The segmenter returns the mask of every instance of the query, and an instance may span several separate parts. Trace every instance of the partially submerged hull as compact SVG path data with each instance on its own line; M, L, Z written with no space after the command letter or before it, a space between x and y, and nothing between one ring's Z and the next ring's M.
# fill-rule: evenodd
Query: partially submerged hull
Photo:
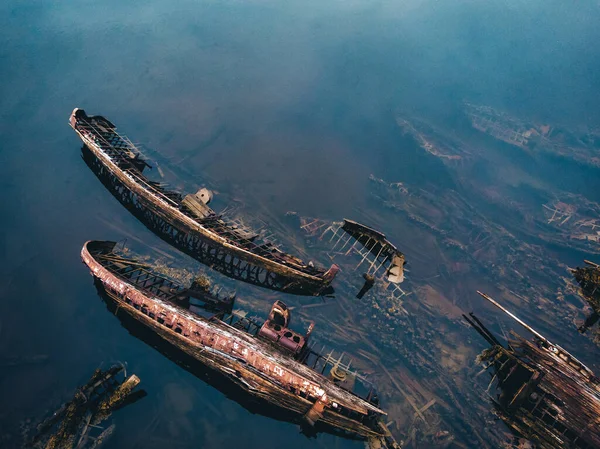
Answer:
M328 292L338 269L335 265L326 270L305 262L281 251L269 242L260 240L257 235L233 225L210 209L203 201L209 201L197 194L184 197L176 192L169 191L144 176L143 169L148 166L135 146L125 137L118 134L114 125L101 116L87 116L82 109L74 109L69 122L85 145L83 156L87 164L113 195L141 221L156 234L190 256L230 277L267 288L298 294L317 295Z
M179 349L196 360L226 376L251 395L295 413L311 424L318 422L360 438L393 441L382 421L386 414L374 404L348 391L332 380L318 373L296 359L291 352L283 351L266 338L261 338L224 322L216 316L208 319L194 314L157 295L153 295L150 286L162 285L159 277L135 282L122 275L112 267L124 265L119 261L106 263L102 257L108 254L111 261L116 260L112 255L113 242L87 242L82 251L82 258L94 276L102 285L106 293L117 306L117 314L125 313L149 329L167 343ZM171 285L167 291L178 293ZM295 335L284 327L287 335ZM259 333L269 324L268 320Z
M141 380L134 374L127 377L124 365L116 364L105 370L97 369L86 384L77 388L71 400L63 404L35 427L35 434L23 447L39 449L91 449L96 448L111 436L115 428L115 423L103 424L111 416L114 411L131 404L146 396L146 391L136 389Z
M530 440L540 449L587 449L600 447L600 430L596 424L600 413L600 381L590 369L562 347L556 345L487 295L479 294L533 334L532 341L515 334L503 344L483 324L474 314L464 316L469 323L490 345L478 358L484 363L491 376L488 392L495 384L496 394L490 395L497 414L513 432Z

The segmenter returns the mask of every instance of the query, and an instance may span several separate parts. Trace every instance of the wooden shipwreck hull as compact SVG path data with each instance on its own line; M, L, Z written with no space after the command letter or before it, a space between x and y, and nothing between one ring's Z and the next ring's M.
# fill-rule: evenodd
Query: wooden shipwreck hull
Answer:
M70 124L84 142L83 157L86 163L114 196L143 223L160 237L188 255L230 277L267 288L303 295L318 295L331 292L330 284L339 269L335 264L328 269L315 266L283 252L270 242L261 239L259 235L230 222L207 206L208 200L202 190L195 194L183 196L179 193L167 190L159 183L149 180L142 172L149 166L135 146L125 137L117 133L116 127L102 116L89 116L81 109L75 109L70 118Z
M467 320L491 346L480 355L480 360L487 365L498 393L492 400L496 407L497 414L514 432L529 439L542 449L573 448L588 449L600 447L600 381L591 370L560 346L555 345L486 295L482 295L534 334L534 339L530 341L516 334L504 345L472 314Z
M144 265L116 254L114 242L91 241L85 244L81 253L82 259L106 293L116 303L116 313L128 315L149 329L167 343L177 348L203 364L227 377L252 396L297 414L308 424L313 425L318 422L356 437L377 441L385 447L397 447L383 421L386 413L379 408L376 394L373 389L363 398L343 387L345 373L340 373L339 367L332 368L328 378L308 365L309 356L316 355L307 345L308 335L303 337L288 328L289 311L283 303L276 301L269 318L262 326L242 316L222 312L206 317L195 314L177 304L190 295L190 291L151 271Z

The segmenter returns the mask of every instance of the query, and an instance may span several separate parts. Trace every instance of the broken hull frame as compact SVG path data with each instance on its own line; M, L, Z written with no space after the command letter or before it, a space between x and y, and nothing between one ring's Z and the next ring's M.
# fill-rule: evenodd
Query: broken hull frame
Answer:
M125 313L138 322L148 328L168 344L177 348L201 363L225 376L252 396L295 413L300 417L305 416L317 407L321 409L317 416L320 423L361 438L382 438L389 437L379 421L387 414L373 405L347 391L340 388L328 379L289 357L276 352L270 345L255 338L218 320L208 320L193 316L185 310L157 299L153 300L162 307L151 309L153 301L133 286L110 272L97 261L88 250L89 241L82 250L82 258L94 277L102 286L105 293L116 305L116 314ZM143 314L141 310L158 312L162 308L173 315L166 316L162 324L148 314ZM354 419L336 412L345 409L362 420ZM171 329L164 324L170 322L167 318L172 318ZM193 341L189 336L195 336Z

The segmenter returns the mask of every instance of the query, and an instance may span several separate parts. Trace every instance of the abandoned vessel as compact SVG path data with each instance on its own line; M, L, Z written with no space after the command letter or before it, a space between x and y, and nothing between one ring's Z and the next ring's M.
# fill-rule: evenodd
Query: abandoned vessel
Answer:
M184 196L176 192L167 190L164 186L147 178L142 171L150 166L139 151L128 138L117 133L115 125L102 116L88 116L84 110L75 108L70 117L70 124L84 143L82 154L86 163L114 196L143 223L164 240L199 261L230 277L267 288L303 295L321 295L332 291L330 284L339 269L334 263L328 270L284 252L258 234L229 221L221 214L215 213L208 205L212 195L207 189L200 189L197 193Z
M77 388L71 400L63 404L35 427L35 433L32 438L25 442L24 447L38 449L92 449L97 448L105 442L113 433L116 426L113 422L106 426L102 423L110 418L113 412L138 401L146 396L146 391L137 388L141 380L134 374L128 376L124 365L116 364L105 370L97 369L86 384Z
M492 376L488 392L495 382L498 395L491 399L499 416L513 432L530 440L540 449L564 449L569 448L588 449L600 447L600 430L597 425L600 414L600 381L590 369L563 348L551 342L487 295L479 293L484 298L504 312L534 335L533 341L513 333L513 338L502 344L482 323L475 315L464 316L469 323L491 346L478 357Z
M586 319L579 328L580 333L584 333L600 320L600 265L585 259L584 261L587 266L581 267L571 270L573 275L580 286L580 294L590 306L593 311L586 318Z
M319 424L352 437L365 439L375 443L372 447L398 447L384 423L385 412L380 409L375 389L362 377L331 357L322 355L313 350L309 344L312 324L304 336L289 329L290 311L281 301L275 302L268 318L264 323L249 319L243 312L232 312L232 299L216 298L205 290L195 287L185 288L155 272L148 266L121 255L115 250L116 242L90 241L82 249L82 259L108 298L116 304L116 314L126 314L153 332L165 342L225 376L250 395L293 413L307 426ZM183 307L192 300L207 302L206 309L195 308L195 313Z

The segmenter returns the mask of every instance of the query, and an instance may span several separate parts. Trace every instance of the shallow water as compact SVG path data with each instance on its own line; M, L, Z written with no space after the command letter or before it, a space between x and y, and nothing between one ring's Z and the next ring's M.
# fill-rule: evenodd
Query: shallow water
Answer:
M0 374L0 446L19 446L19 424L28 419L35 421L68 397L99 365L121 360L140 377L149 397L117 414L117 431L105 447L314 447L358 447L362 444L324 435L309 441L294 425L253 414L128 334L100 301L78 253L87 239L128 239L172 254L178 264L199 267L168 248L123 209L90 172L80 158L80 142L66 122L73 107L83 107L88 113L105 115L160 164L172 185L189 190L205 183L217 191L216 205L241 204L243 213L265 218L281 233L279 222L286 211L330 219L349 217L379 227L406 253L410 268L408 288L415 289L414 307L422 300L418 289L430 282L449 299L440 308L482 308L473 290L499 287L483 268L451 277L438 276L442 267L456 266L434 235L373 202L368 175L407 183L412 188L458 189L474 206L500 221L506 214L469 193L468 173L477 183L500 189L515 185L514 197L533 204L537 195L519 185L584 194L597 201L598 171L547 159L533 160L509 155L512 149L466 128L458 113L465 98L542 120L594 126L600 118L597 72L600 63L589 50L598 42L597 7L592 1L574 6L555 2L474 3L337 1L331 2L212 1L150 2L87 1L51 3L27 0L0 4L0 176L2 219L0 226L0 361L47 354L45 362L2 367ZM496 154L481 163L485 170L459 171L425 152L395 124L399 110L455 129L474 147ZM314 309L325 343L351 353L361 347L336 340L332 326L341 314L336 304ZM277 294L225 281L264 316ZM552 336L587 349L579 356L594 363L593 353L572 327L566 331L541 324ZM454 408L441 409L445 426L464 442L479 424L452 427ZM579 263L581 253L547 247L543 251L569 265ZM390 388L387 395L392 419L404 414L403 397ZM389 352L389 367L414 374L413 362ZM449 325L440 323L436 332L463 332L459 318ZM293 306L306 305L317 299L285 297ZM389 332L402 343L411 344L401 328ZM337 294L352 306L353 291L340 289ZM436 389L422 379L422 397ZM471 353L458 367L467 371L472 365ZM459 389L465 379L454 373L454 388ZM402 439L408 430L399 425L393 429ZM473 351L483 349L473 336ZM517 238L536 240L525 232Z

